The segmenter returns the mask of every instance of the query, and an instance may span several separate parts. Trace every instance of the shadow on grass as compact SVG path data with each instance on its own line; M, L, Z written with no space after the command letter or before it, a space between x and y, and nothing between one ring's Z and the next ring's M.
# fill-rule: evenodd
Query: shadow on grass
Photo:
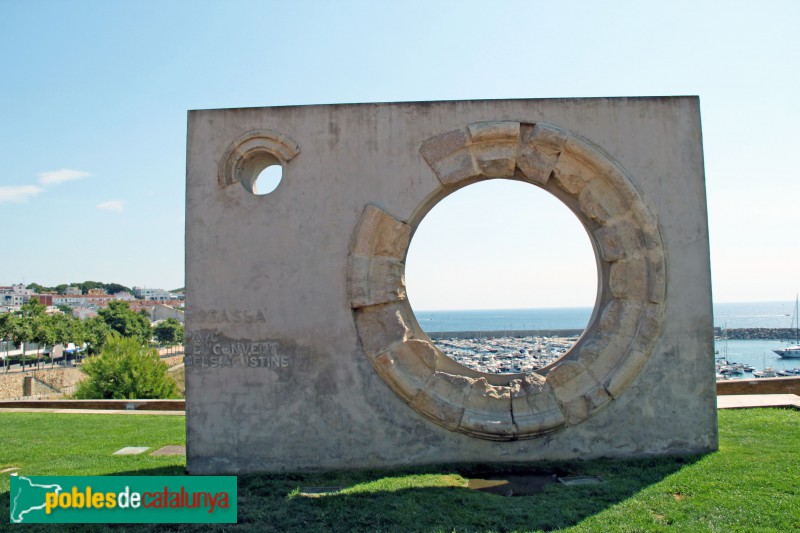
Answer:
M625 500L698 460L700 455L619 461L603 460L501 465L444 465L393 471L340 471L323 473L275 474L251 474L238 476L238 524L214 525L124 525L110 524L61 526L68 531L100 531L122 529L129 531L223 531L398 531L551 530L572 526ZM541 492L529 496L506 497L468 489L465 478L475 476L489 476L495 473L554 473L560 476L581 475L600 476L606 483L581 486L549 485ZM317 498L298 496L298 489L307 486L329 486L346 487L342 492ZM184 475L183 468L176 466L116 473L116 475ZM0 495L0 524L8 524L9 496L7 492ZM431 482L456 486L422 486ZM49 529L45 524L39 530Z

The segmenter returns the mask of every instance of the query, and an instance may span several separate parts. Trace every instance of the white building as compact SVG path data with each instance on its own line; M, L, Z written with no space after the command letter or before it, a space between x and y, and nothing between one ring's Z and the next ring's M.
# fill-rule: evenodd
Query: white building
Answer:
M35 292L31 289L27 289L23 284L16 284L11 286L6 286L0 287L0 306L12 306L16 307L26 303Z
M160 304L152 306L151 313L151 321L154 322L165 320L168 318L173 318L177 320L182 324L185 324L184 311L168 305Z
M139 287L133 287L133 294L139 299L143 300L164 301L176 299L176 296L163 289Z
M114 300L132 301L136 301L136 297L130 293L128 292L120 292L113 295Z

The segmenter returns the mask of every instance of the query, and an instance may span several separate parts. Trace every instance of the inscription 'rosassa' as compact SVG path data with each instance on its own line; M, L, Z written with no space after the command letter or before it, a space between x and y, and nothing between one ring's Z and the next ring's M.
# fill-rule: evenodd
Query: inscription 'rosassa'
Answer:
M191 311L188 315L190 321L197 323L208 323L215 324L228 323L237 324L266 323L266 318L264 311L259 309L255 311L245 310L205 310L199 309Z

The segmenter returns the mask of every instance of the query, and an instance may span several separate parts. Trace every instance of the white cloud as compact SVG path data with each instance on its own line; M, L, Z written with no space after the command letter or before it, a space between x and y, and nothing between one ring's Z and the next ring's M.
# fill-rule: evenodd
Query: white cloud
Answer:
M104 210L114 212L124 212L124 202L120 200L110 200L103 202L99 203L96 207L101 210Z
M68 169L59 169L59 170L43 172L38 174L40 183L43 185L47 185L60 184L66 182L85 178L91 175L91 174L87 172Z
M0 204L5 203L25 203L31 198L39 194L45 190L39 186L31 185L26 185L24 186L0 186Z

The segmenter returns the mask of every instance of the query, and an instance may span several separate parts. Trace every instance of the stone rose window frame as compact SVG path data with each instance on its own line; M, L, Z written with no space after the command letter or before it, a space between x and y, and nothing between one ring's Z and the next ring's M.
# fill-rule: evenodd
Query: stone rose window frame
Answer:
M478 122L430 138L421 143L420 153L441 183L417 208L408 221L399 221L375 205L366 206L352 236L347 269L348 295L363 350L382 379L413 410L445 428L479 438L502 441L529 439L584 421L623 394L649 360L662 328L666 298L665 251L657 221L624 169L588 141L550 124L508 121ZM551 365L527 374L485 374L458 364L438 350L417 323L405 293L404 268L411 236L427 213L447 195L473 182L501 178L528 182L553 194L573 211L589 233L598 265L598 293L594 311L584 334L568 353Z

